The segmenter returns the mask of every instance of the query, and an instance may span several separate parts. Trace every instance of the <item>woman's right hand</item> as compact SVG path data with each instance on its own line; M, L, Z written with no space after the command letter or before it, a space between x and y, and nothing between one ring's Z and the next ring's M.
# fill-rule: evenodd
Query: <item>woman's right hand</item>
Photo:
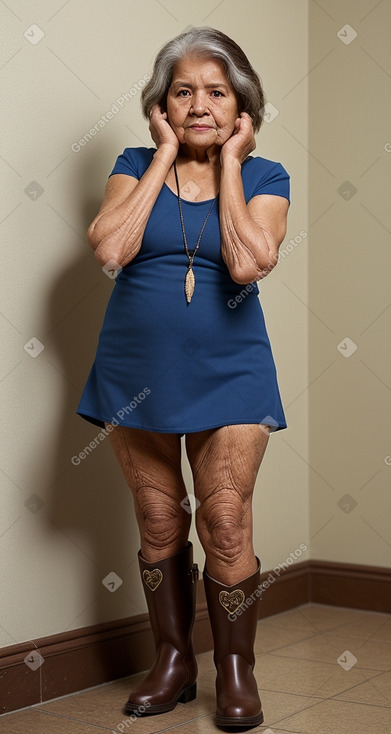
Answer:
M169 124L167 113L162 110L159 104L155 104L152 108L150 116L149 130L152 138L155 143L157 148L159 148L164 145L170 145L175 149L175 153L177 153L179 148L179 142L177 137Z

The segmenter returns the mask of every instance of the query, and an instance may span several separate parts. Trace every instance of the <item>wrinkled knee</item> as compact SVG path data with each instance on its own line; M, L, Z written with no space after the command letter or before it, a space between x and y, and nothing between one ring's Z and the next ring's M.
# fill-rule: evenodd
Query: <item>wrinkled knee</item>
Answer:
M140 530L143 536L144 542L150 547L157 550L162 550L181 541L188 531L188 520L180 505L180 503L158 491L147 491L140 489L137 493L136 497L137 505L137 512L140 525Z
M196 521L198 534L206 552L214 556L223 562L229 564L235 564L241 557L246 547L249 529L247 513L245 511L245 505L236 490L220 491L206 500L198 508Z

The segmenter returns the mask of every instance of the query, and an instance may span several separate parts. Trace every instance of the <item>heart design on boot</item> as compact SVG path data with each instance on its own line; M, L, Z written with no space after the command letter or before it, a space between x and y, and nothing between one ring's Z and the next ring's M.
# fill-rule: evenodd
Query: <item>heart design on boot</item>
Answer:
M148 587L151 591L155 591L158 587L163 579L163 575L160 569L156 568L151 571L147 570L143 570L143 577L144 581Z
M219 595L219 599L220 603L226 611L230 614L234 614L238 608L242 605L245 599L245 595L243 591L239 589L237 589L231 592L224 591L220 591Z

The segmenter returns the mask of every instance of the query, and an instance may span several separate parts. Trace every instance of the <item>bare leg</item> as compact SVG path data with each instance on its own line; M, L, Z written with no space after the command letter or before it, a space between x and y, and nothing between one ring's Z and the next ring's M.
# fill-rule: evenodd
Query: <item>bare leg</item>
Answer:
M216 668L216 722L218 726L231 727L243 726L247 728L260 725L264 718L256 680L253 671L255 661L254 646L258 618L260 569L254 554L252 524L252 497L255 480L269 437L257 424L230 426L186 436L186 447L193 473L196 496L200 502L196 517L198 534L206 554L206 566L204 574L204 583L214 642L214 660ZM248 608L243 610L242 604L250 596L252 600ZM230 616L232 606L235 613L235 618Z
M200 503L196 515L197 532L206 554L206 564L209 575L228 586L248 577L258 569L253 549L252 498L255 480L270 436L256 424L247 425L230 425L220 428L186 435L186 449L193 474L195 493Z
M118 426L110 434L111 444L133 496L135 508L141 539L140 572L156 647L156 657L153 666L142 682L130 694L124 710L128 713L139 712L140 708L148 706L147 714L163 713L173 709L179 701L185 703L194 699L196 695L197 666L191 641L195 612L195 580L193 572L192 547L188 540L191 517L180 504L187 495L181 472L181 444L178 434L162 434Z
M144 559L153 562L169 557L177 553L187 545L191 516L183 508L180 503L187 495L181 471L181 450L180 437L176 434L163 434L120 426L116 426L110 433L110 441L116 457L120 465L126 481L132 492L141 541L141 553Z

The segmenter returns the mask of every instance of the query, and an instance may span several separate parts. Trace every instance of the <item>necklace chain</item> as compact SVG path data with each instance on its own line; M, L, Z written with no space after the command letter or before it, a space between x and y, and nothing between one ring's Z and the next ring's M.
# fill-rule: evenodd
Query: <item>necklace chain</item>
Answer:
M187 302L190 303L194 291L195 283L195 278L193 270L193 264L195 256L199 248L202 235L217 198L217 197L214 198L210 206L204 221L194 249L192 253L190 253L187 242L182 208L180 196L178 176L176 165L176 161L174 161L174 170L177 188L177 194L179 211L184 245L187 257L189 262L185 279L185 293Z

